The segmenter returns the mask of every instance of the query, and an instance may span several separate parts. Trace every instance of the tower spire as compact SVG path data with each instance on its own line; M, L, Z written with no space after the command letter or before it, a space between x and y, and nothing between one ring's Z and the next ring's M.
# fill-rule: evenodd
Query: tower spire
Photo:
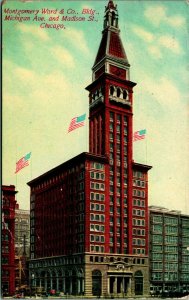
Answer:
M118 12L117 7L112 0L110 0L105 8L104 18L104 22L101 42L97 54L92 70L93 70L93 81L97 79L101 75L104 73L112 74L116 76L120 76L124 79L129 80L129 70L130 66L128 61L127 56L122 43L120 35L120 30L118 24Z
M117 5L114 5L113 1L111 0L109 0L108 4L105 8L104 23L104 29L111 26L111 27L118 28L118 18Z

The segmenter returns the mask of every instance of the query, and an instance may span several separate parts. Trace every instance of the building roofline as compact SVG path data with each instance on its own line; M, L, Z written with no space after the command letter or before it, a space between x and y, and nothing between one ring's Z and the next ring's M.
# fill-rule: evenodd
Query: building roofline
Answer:
M19 192L15 190L15 186L13 185L3 185L1 186L2 192L6 192L8 193L15 194Z
M87 152L83 152L78 155L68 160L57 166L42 174L28 182L27 185L31 186L34 183L40 180L45 177L47 177L53 173L59 170L64 167L67 167L72 166L77 162L81 163L81 160L87 159L91 160L94 159L101 162L108 163L108 158L105 156L98 155Z
M117 77L114 75L108 73L104 73L101 75L85 88L86 90L90 91L91 88L95 87L95 86L98 82L102 82L100 81L107 78L108 79L110 79L116 81L119 83L120 83L120 82L124 84L126 83L128 86L133 87L137 85L136 83L129 80L122 79Z
M152 166L144 164L138 163L133 161L132 164L134 169L135 168L149 170L153 167Z
M168 214L180 215L181 213L181 211L177 210L171 210L171 209L160 206L152 205L153 206L149 206L149 210L152 212L158 212Z

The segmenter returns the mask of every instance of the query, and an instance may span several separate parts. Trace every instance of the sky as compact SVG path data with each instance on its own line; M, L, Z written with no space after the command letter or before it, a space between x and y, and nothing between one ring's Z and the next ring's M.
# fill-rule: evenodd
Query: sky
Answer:
M89 112L88 93L84 88L92 82L92 68L100 42L103 25L104 8L108 1L15 1L6 0L2 7L3 14L2 41L2 140L2 183L6 185L12 184L16 186L18 203L21 209L29 209L30 191L27 182L84 151L88 151L88 116ZM118 7L121 37L130 65L131 81L138 83L134 90L134 131L147 129L146 139L134 143L134 161L142 163L154 166L149 172L149 205L161 206L174 210L178 210L185 214L189 214L189 189L188 185L189 171L189 106L189 1L171 1L144 0L132 1L123 0L114 2ZM86 21L60 21L62 16L55 13L45 15L40 12L43 8L60 11L64 8L64 15L86 17ZM86 125L68 133L68 129L71 118L87 113ZM37 16L38 20L34 20L34 14L20 14L20 17L30 16L30 20L5 20L6 15L14 17L19 15L13 12L17 10L39 10ZM16 162L31 151L30 164L15 174ZM66 28L41 28L40 24L45 23L50 24L63 24ZM82 14L83 9L96 10L93 21L88 21L89 15ZM54 21L50 21L49 17L55 17ZM46 19L42 21L41 17Z

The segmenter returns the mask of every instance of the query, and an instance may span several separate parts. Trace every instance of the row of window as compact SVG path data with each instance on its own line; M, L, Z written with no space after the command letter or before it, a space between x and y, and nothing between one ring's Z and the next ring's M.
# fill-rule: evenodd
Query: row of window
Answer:
M93 102L97 100L97 99L103 95L101 86L100 88L95 91L96 92L91 93L91 101Z
M114 130L114 124L112 123L110 123L110 127L111 137L112 139L112 133ZM117 133L121 133L121 127L118 123L118 125L116 125L116 131ZM124 135L127 135L128 131L127 132L127 128L128 127L124 126L123 131Z
M105 197L105 196L106 195L102 194L91 192L90 195L90 200L104 201Z
M136 216L140 216L144 217L145 215L145 210L137 209L133 209L133 215Z
M115 216L110 216L110 223L114 223L112 222L116 221L117 224L121 224L121 217L116 217L116 219L113 217ZM127 218L125 217L123 218L124 224L127 224Z
M115 166L111 165L110 166L110 174L114 174L114 171L116 171L117 177L121 172L121 166L120 162L117 162L117 165L115 169ZM124 169L123 167L123 172L124 176L127 176L127 171L128 173L127 168L127 163L124 163L123 165Z
M103 180L103 182L105 178L105 174L104 173L94 172L90 172L90 178L99 180Z
M104 213L105 209L105 206L103 204L99 204L93 203L95 204L91 203L90 205L90 209L94 211L103 211Z
M97 242L104 243L105 242L105 238L104 235L90 235L90 242Z
M178 234L178 227L166 225L165 227L164 225L165 230L164 228L165 233L170 234ZM154 224L152 228L153 228L153 232L157 232L162 233L163 229L163 225L161 224ZM189 234L189 231L187 231L187 234Z
M104 191L105 189L105 185L102 183L91 182L90 184L90 188L93 189L100 190Z
M145 255L146 252L144 248L133 248L133 254L141 254Z
M133 192L133 196L135 196L145 198L145 191L136 189L134 189Z
M4 266L4 264L8 264L9 262L8 257L3 257L1 258L1 262Z
M117 244L120 244L121 242L121 237L117 236L116 238ZM110 237L110 242L111 244L114 243L114 238L112 237ZM127 238L124 238L123 240L124 244L127 244Z
M95 162L91 162L90 167L91 165L91 169L102 170L104 170L104 165L100 163Z
M109 146L110 144L110 151L111 155L113 151L114 153L114 151L118 153L122 152L121 151L121 146L123 146L119 143L116 144L112 142L110 142ZM127 145L124 145L124 146L123 150L126 155L127 153Z
M113 159L115 158L116 161L121 161L121 154L119 153L115 156L117 157L114 156L112 152L110 152L110 161L112 165L114 161ZM123 158L123 161L126 162L127 162L127 154L125 154Z
M104 225L94 224L90 224L90 231L99 232L104 232L105 228L105 226Z
M119 205L116 209L117 214L120 214L121 212L121 208ZM114 207L112 206L110 206L110 213L114 213ZM122 210L125 215L127 214L127 208L125 208Z
M133 239L133 240L132 244L135 245L139 245L137 246L141 245L139 246L145 246L146 241L144 240L146 239L134 238Z
M2 245L2 249L1 247L2 251L2 253L9 253L9 246L7 245Z
M116 203L119 204L121 203L121 199L120 195L118 196L116 196ZM110 204L114 203L115 201L115 199L113 195L110 195ZM127 204L127 199L126 194L123 200L125 205Z
M140 235L144 236L145 234L145 229L138 229L134 228L133 231L133 235Z
M133 204L134 206L145 207L145 201L140 199L133 199Z
M92 214L91 212L90 216L90 220L93 221L101 222L105 222L105 216L102 214L98 215L100 214Z
M144 178L144 173L143 173L139 171L133 171L133 177L138 178L142 178L140 179Z
M121 193L121 187L117 186L116 189L117 196L118 195L122 194ZM110 185L110 193L113 193L114 191L114 186ZM126 186L123 190L123 193L126 197L127 193L127 189Z
M110 86L109 95L112 95L110 96L121 98L125 100L128 98L128 94L127 90L121 88L116 86Z
M9 241L9 235L7 234L2 234L2 241Z
M144 188L145 186L145 181L137 180L133 180L133 186L141 187Z
M90 245L90 251L93 252L98 252L103 253L104 251L104 246L94 245Z
M115 141L115 137L116 137L117 144L118 143L120 143L121 139L121 135L117 133L116 136L114 136L114 135L111 131L109 135L110 142L111 142ZM123 140L124 144L127 144L128 139L127 135L124 135ZM110 151L114 151L113 150L110 146Z
M165 225L169 224L170 225L178 225L178 218L170 217L166 217L162 218L164 217L160 215L153 215L153 217L152 218L154 223L163 223L163 221Z
M177 244L178 242L178 236L174 236L170 235L171 236L166 235L164 238L164 242L168 244ZM158 243L162 243L163 239L163 238L162 234L158 234L160 235L152 235L152 240L155 244L156 242Z
M117 234L119 234L120 236L121 232L121 227L118 226L116 229ZM127 233L127 227L126 226L128 225L124 224L125 226L123 230L124 235L128 234ZM114 227L112 226L110 226L110 233L112 234L114 231Z
M120 114L115 114L114 112L110 112L110 121L113 122L114 120L118 123L120 123L122 119L122 115ZM127 125L127 116L123 116L124 125Z
M143 219L135 219L134 217L133 221L133 225L136 226L145 226L145 220Z

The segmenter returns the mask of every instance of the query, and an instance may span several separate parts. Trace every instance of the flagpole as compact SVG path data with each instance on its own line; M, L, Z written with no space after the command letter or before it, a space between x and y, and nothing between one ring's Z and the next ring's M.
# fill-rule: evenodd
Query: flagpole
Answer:
M32 179L32 156L31 154L30 167L30 179Z
M89 122L88 123L86 122L87 123L85 127L86 127L86 152L90 151L88 149L88 143L89 145L88 140L88 130L87 129L89 125ZM89 118L87 119L89 120Z
M17 136L16 139L16 161L15 166L16 166L18 154L17 151L18 153L17 146ZM16 187L15 185L17 191L17 171L16 173L16 185L15 183Z
M146 139L145 143L146 145L145 144L146 148L145 146L146 150L146 165L147 163L147 136Z

